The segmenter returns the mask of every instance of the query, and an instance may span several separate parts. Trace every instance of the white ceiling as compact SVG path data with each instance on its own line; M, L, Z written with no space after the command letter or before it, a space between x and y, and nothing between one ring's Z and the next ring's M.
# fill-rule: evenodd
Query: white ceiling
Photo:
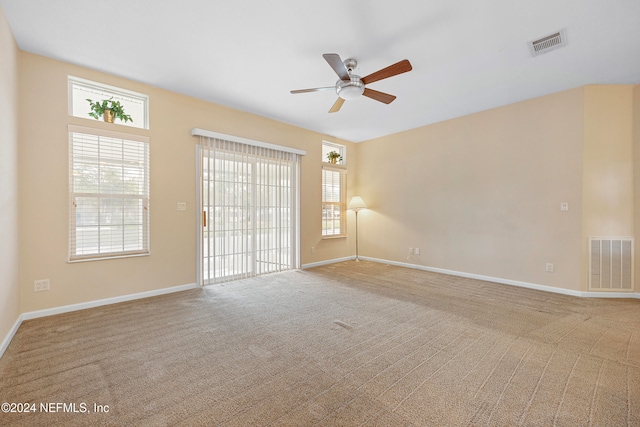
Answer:
M636 0L483 0L325 0L312 2L300 0L116 0L98 1L76 0L0 0L19 47L23 50L88 67L271 118L336 137L357 142L582 85L596 83L640 83L640 1ZM352 57L360 61L355 73L364 76L405 58L414 65L411 72L369 84L371 88L398 96L389 106L365 97L346 102L339 113L327 113L337 97L333 91L291 95L290 90L334 85L338 78L323 58L322 53L337 53L344 59ZM569 46L532 58L526 43L547 35L566 27Z

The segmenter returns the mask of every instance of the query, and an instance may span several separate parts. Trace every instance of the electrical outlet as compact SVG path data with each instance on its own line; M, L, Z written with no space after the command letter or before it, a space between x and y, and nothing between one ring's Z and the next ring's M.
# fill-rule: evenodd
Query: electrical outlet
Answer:
M41 280L38 280L34 281L34 292L46 291L50 290L50 283L49 279L45 279Z
M546 266L546 272L553 272L554 270L554 265L551 263L547 263Z
M409 248L409 255L413 255L414 253L414 248Z
M415 255L420 255L420 250L419 248L415 248Z
M177 202L177 211L185 211L187 210L186 206L186 202Z
M562 202L560 205L560 210L564 212L570 211L569 210L569 206L567 202Z

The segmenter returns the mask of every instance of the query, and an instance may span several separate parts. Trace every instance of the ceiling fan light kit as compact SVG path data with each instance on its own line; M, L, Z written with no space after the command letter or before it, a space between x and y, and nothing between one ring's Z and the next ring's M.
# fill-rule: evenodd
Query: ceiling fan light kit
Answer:
M365 85L361 81L359 76L352 75L350 81L346 82L342 80L338 80L336 84L336 92L339 97L345 100L351 100L356 98L363 94L365 89Z
M392 95L367 88L366 85L373 82L407 72L413 70L410 62L406 59L371 74L363 78L355 74L351 74L357 65L357 61L351 57L343 62L338 54L330 53L323 55L328 64L332 67L340 79L336 82L335 87L322 87L309 89L293 90L290 92L293 94L313 92L335 88L338 98L329 111L331 113L339 111L345 100L353 100L363 95L380 102L388 104L397 98Z

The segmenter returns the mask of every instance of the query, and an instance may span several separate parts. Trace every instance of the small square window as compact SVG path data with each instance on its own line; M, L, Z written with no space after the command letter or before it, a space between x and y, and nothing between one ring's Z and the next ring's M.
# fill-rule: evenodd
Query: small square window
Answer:
M322 147L322 158L323 162L345 165L346 163L346 147L342 145L329 142L323 140ZM330 153L336 153L331 155Z

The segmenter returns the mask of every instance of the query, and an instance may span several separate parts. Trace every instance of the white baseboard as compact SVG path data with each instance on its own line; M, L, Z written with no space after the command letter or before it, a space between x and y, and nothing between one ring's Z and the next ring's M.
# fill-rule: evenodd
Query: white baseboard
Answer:
M20 314L4 339L0 345L0 359L4 353L15 335L18 329L22 322L23 318L22 319L22 314Z
M360 256L360 259L386 264L427 271L468 278L521 287L531 289L573 296L595 298L627 298L640 299L640 293L622 292L587 292L565 289L551 286L500 278L450 270L413 264Z
M590 298L619 298L636 299L640 299L640 293L632 292L614 292L592 291L587 291L583 292L582 291L580 296Z
M355 256L349 256L351 257L346 257L327 260L313 263L303 264L300 269L304 269L311 268L326 265L347 261L355 259Z
M18 317L16 321L0 345L0 356L1 358L23 321L38 318L91 308L118 303L183 291L198 288L197 283L189 284L160 289L138 293L97 300L40 310L22 313Z
M22 314L23 320L27 320L54 315L75 311L102 306L139 299L162 295L197 288L197 283L189 284L159 289L138 293L125 295L75 304L28 312Z

